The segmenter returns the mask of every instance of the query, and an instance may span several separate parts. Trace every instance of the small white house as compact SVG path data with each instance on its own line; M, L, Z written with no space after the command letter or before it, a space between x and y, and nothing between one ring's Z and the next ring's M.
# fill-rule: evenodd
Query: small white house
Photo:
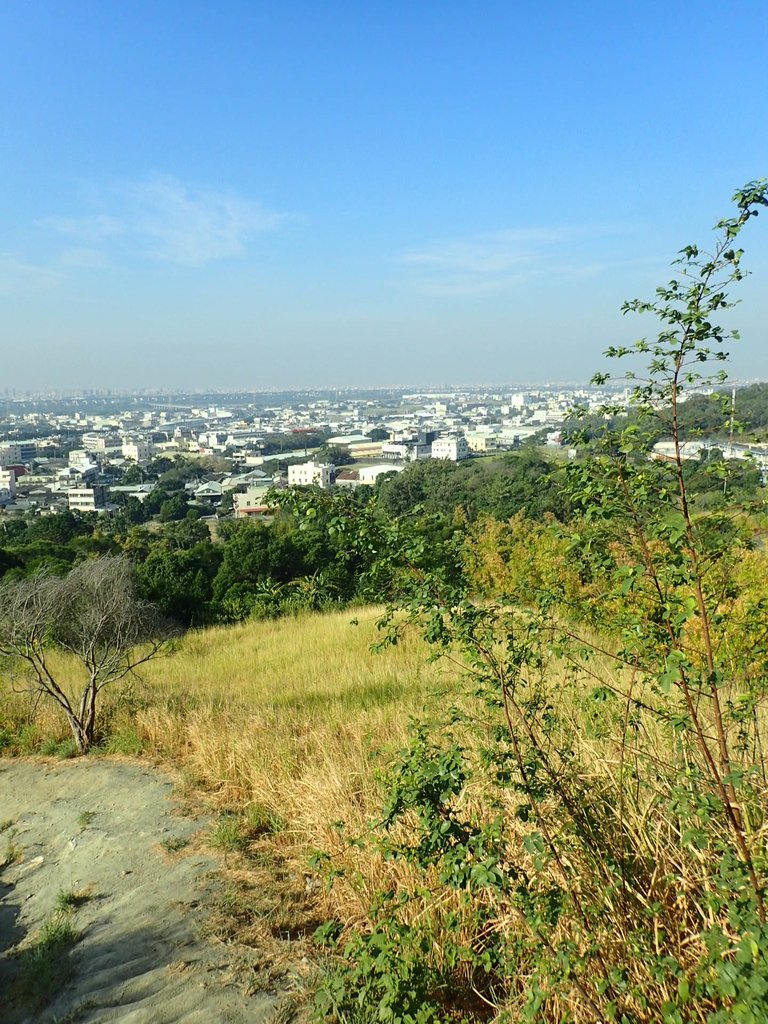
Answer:
M387 463L365 467L361 467L358 472L359 482L362 484L372 485L380 475L395 472L401 472L406 468L402 465L386 464Z

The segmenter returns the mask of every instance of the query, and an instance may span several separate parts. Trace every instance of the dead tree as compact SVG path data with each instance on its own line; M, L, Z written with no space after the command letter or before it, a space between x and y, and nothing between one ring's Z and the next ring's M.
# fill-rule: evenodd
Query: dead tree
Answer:
M178 631L154 606L138 597L132 565L124 556L106 556L77 564L65 577L56 577L42 569L29 578L0 584L0 656L21 660L30 668L35 690L56 703L66 716L79 752L84 754L94 742L99 694L105 687L125 679L139 666L164 652ZM75 687L52 669L49 654L55 648L69 652L85 670L85 681Z

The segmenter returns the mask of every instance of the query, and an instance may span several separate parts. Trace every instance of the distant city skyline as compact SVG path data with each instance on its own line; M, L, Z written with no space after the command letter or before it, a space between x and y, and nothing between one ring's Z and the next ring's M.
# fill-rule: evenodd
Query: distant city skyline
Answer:
M463 385L488 381L584 383L603 363L606 346L656 332L652 318L621 317L624 299L652 297L684 243L708 243L714 221L730 213L730 194L749 179L768 175L768 34L742 28L764 24L765 6L752 0L731 5L570 3L395 3L264 4L236 0L222 7L198 0L122 5L84 0L10 1L0 9L0 98L5 144L0 164L1 392L88 389L234 390ZM748 226L740 240L751 276L732 292L741 302L726 321L741 331L727 371L740 382L768 377L768 210Z

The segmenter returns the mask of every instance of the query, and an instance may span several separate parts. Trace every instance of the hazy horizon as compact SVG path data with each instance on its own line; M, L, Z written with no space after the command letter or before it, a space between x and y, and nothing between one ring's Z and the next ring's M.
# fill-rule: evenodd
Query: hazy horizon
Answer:
M6 141L0 172L3 241L0 245L3 351L0 389L232 390L465 385L471 381L588 381L608 345L656 333L652 319L621 316L624 299L651 298L683 244L708 242L714 222L730 213L730 195L747 180L768 174L765 98L768 81L768 36L740 30L765 18L758 2L689 7L651 2L634 9L611 4L465 4L231 3L220 9L200 1L120 5L70 0L32 4L11 1L0 10L4 60L0 98ZM750 278L732 292L741 302L727 320L742 333L727 370L738 380L768 379L768 210L741 237Z

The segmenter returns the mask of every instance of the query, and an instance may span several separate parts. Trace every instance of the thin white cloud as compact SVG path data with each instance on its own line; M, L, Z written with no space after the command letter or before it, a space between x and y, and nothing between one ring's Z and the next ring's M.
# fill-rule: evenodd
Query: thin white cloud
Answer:
M74 251L87 250L93 266L99 252L105 261L108 254L144 258L183 266L200 267L218 261L246 256L250 242L256 235L276 229L287 218L233 192L189 185L169 176L156 177L123 183L104 192L95 200L101 210L81 216L53 216L37 222L74 242Z
M400 254L399 262L409 269L417 287L424 294L443 296L465 296L480 295L512 289L543 275L594 276L605 264L561 260L574 240L593 235L614 234L618 227L610 225L598 225L581 228L549 228L529 227L481 233L463 238L438 240Z
M116 217L103 214L96 214L77 217L67 217L51 216L37 221L38 226L52 229L56 232L75 239L84 244L88 245L101 243L107 239L122 235L125 230L123 223Z
M61 266L66 268L97 269L108 266L109 262L106 253L101 249L85 246L74 246L64 250L59 257L59 262Z
M61 277L51 268L30 263L13 253L0 253L0 294L7 295L29 294L47 290L57 285Z
M523 229L480 234L467 239L437 241L422 248L403 253L402 262L420 266L462 271L466 273L493 274L508 270L532 260L532 245L559 241L564 236L559 232L530 229Z
M133 228L138 238L143 241L146 253L159 260L194 266L201 266L218 260L243 256L252 236L276 229L284 219L283 215L266 210L258 204L228 192L191 188L172 178L164 177L130 185L126 191L137 216Z

